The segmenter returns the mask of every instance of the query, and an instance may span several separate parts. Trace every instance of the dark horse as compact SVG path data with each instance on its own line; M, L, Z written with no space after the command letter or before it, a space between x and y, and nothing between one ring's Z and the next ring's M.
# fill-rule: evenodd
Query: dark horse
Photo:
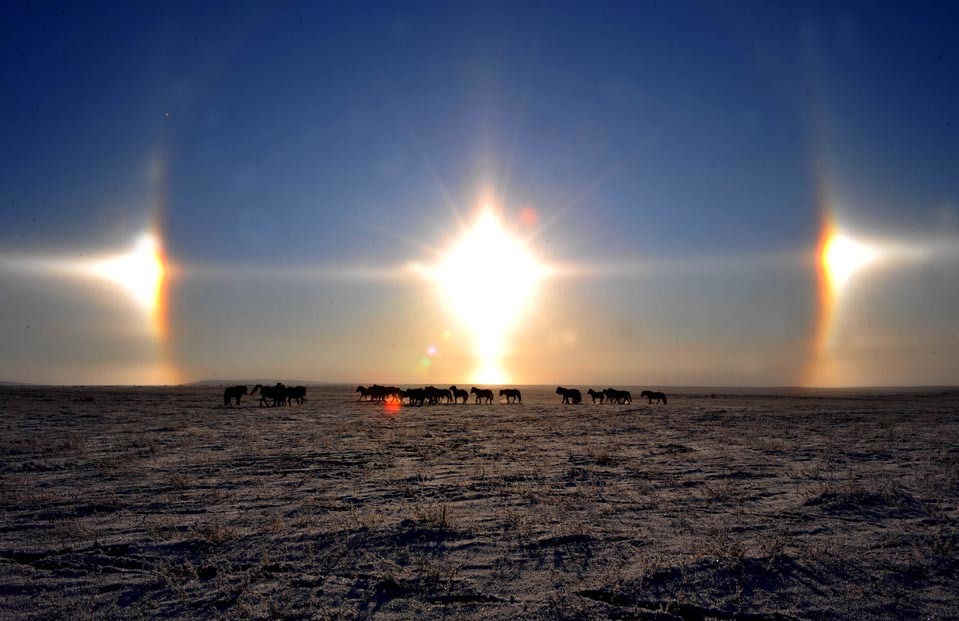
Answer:
M629 391L619 390L611 388L608 388L603 391L606 396L607 403L627 404L631 404L631 395Z
M443 399L447 403L452 402L452 391L448 389L443 389L432 386L429 386L425 388L428 400L430 405L438 405Z
M606 396L604 392L597 391L591 388L586 393L591 396L593 404L599 401L599 403L603 403Z
M240 404L241 396L249 394L246 385L237 385L235 386L229 386L224 389L224 405L228 406L232 406L232 401L235 400L237 406Z
M287 404L291 405L295 399L299 405L305 401L306 389L303 385L294 387L287 388L286 393L286 398Z
M363 386L357 386L355 392L361 393L358 400L362 400L365 398L371 399L371 389Z
M487 403L492 403L494 398L494 394L492 390L488 389L479 389L475 387L471 387L470 394L475 394L476 396L475 403L480 403L482 398Z
M563 395L562 403L567 404L577 404L581 403L582 397L581 392L577 389L569 389L562 387L557 387L556 394Z
M468 398L470 393L464 389L459 389L454 385L449 387L449 389L453 396L453 403L457 403L459 399L462 399L464 404L467 403Z
M275 386L264 386L258 383L249 394L252 396L259 390L261 396L260 403L260 407L267 406L267 407L281 405L286 403L287 388L283 384L278 382Z
M645 390L641 392L641 398L648 398L649 405L652 404L654 400L663 404L667 404L667 398L665 394L661 392L657 392Z
M405 391L405 395L409 400L409 405L418 405L423 406L428 398L428 392L423 388L411 388Z
M507 400L507 403L522 403L521 392L517 389L501 389L499 392L500 397L505 396Z

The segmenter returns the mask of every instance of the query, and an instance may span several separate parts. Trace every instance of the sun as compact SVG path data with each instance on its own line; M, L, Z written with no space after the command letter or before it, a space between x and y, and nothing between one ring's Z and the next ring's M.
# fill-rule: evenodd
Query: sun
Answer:
M478 383L493 384L509 382L509 375L504 367L504 359L509 353L510 337L522 318L530 310L546 271L527 243L513 236L492 208L484 208L473 223L446 251L439 262L430 272L443 300L457 319L465 323L472 332L475 353L479 364L471 380Z

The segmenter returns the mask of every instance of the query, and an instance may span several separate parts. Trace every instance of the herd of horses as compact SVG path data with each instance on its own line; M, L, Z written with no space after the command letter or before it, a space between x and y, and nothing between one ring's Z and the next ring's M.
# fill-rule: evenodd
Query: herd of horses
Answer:
M592 389L587 390L587 394L591 397L593 403L620 404L632 404L631 394L629 391L607 388L600 391ZM578 389L567 389L562 387L558 387L555 393L563 396L563 403L572 403L577 404L582 402L582 395ZM648 398L648 403L652 404L653 402L665 404L668 402L665 393L653 391L645 390L641 392L640 398Z
M472 387L470 391L458 388L454 385L445 389L432 386L421 388L400 389L399 387L374 385L368 387L360 385L354 391L359 394L359 401L367 400L373 402L396 402L401 404L418 405L436 405L442 403L467 403L471 395L475 395L475 403L492 403L495 398L492 390ZM521 391L514 389L503 389L498 392L501 397L506 397L508 403L522 403Z
M403 389L391 386L372 385L368 387L359 385L355 391L359 396L358 401L383 402L423 406L444 403L468 403L471 396L475 396L475 404L493 404L495 397L493 390L473 387L468 391L454 385L444 389L432 386ZM288 387L278 381L274 386L255 385L249 393L245 385L228 386L224 389L224 406L240 405L241 396L260 394L259 405L264 408L305 402L306 390L304 386ZM630 391L608 388L598 391L591 388L586 391L594 403L619 404L632 404ZM559 386L554 394L561 395L563 404L580 404L583 400L581 390ZM505 397L507 404L522 404L521 390L513 388L499 389L499 397ZM643 390L640 398L647 398L649 403L668 403L665 393Z
M258 384L248 393L246 385L227 386L224 391L224 405L232 406L234 401L238 406L242 396L248 395L253 396L259 391L260 395L259 406L264 407L269 407L287 405L292 405L294 401L301 405L305 400L306 388L302 386L288 387L278 381L274 386L265 386Z
M475 395L475 404L483 403L492 404L494 399L494 390L473 387L468 391L452 386L446 389L433 387L401 389L397 387L374 385L368 387L360 385L354 391L359 394L358 401L383 402L393 402L412 405L434 405L442 403L467 403L471 395ZM622 404L632 404L630 391L608 388L598 391L591 388L587 392L593 403ZM561 395L563 404L582 404L582 393L576 388L566 388L559 386L555 391L557 395ZM506 403L522 403L522 395L518 389L508 388L499 390L499 397L506 397ZM667 398L665 393L646 390L641 392L641 398L647 398L650 405L654 402L666 404Z

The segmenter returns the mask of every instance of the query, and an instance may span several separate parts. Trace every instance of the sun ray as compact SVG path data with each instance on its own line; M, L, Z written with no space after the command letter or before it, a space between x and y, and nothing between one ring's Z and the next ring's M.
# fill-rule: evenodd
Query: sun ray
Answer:
M478 383L501 383L509 381L510 375L502 363L508 351L510 335L532 304L547 270L524 241L513 236L504 226L495 209L487 204L480 211L472 225L450 246L437 264L421 268L437 289L443 302L455 316L469 327L473 335L476 366L471 379Z

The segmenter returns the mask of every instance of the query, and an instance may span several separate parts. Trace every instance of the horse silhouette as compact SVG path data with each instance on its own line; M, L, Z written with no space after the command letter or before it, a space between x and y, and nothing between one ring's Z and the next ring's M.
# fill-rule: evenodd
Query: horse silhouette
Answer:
M273 387L257 384L250 393L251 397L259 390L261 398L259 405L262 407L267 407L281 405L286 402L286 388L282 383L278 382ZM272 405L270 402L272 399Z
M453 396L453 403L457 403L459 399L462 399L464 404L467 403L468 398L470 393L464 389L460 389L453 385L449 389Z
M385 400L386 396L386 387L379 385L374 384L374 385L370 387L370 401L381 401Z
M371 400L371 389L361 385L356 388L355 392L360 393L360 396L357 401L361 401L365 398Z
M399 388L391 386L385 386L387 387L382 387L380 391L383 396L383 400L390 401L399 401Z
M378 402L397 399L399 390L397 387L385 386L375 384L368 387L358 386L355 392L359 392L360 396L358 400L362 401L366 397L369 401Z
M235 400L237 406L240 404L241 396L249 394L245 385L237 385L235 386L229 386L224 389L224 405L229 406L233 406L232 401Z
M593 404L599 401L599 403L604 403L606 396L604 392L594 390L594 389L590 388L586 393L591 396Z
M555 393L563 396L562 403L567 404L580 404L582 399L581 393L577 388L570 389L558 386Z
M411 388L405 391L405 395L409 400L409 405L424 405L428 397L427 391L423 388Z
M452 392L448 389L441 389L433 386L429 386L425 388L430 406L431 405L437 405L440 401L445 399L448 404L452 399Z
M631 404L631 394L627 391L608 388L602 392L605 394L607 403L627 404Z
M641 392L641 398L648 398L648 403L652 404L654 399L658 403L667 404L667 398L665 394L661 392L657 392L645 390Z
M494 394L492 390L488 389L479 389L475 387L471 387L470 394L475 394L476 396L475 403L480 404L482 398L485 402L491 404L494 398Z
M302 404L305 401L306 389L303 385L294 387L287 388L286 393L286 400L288 405L292 405L293 400L296 400L298 404Z
M506 396L507 403L522 403L521 392L517 389L501 389L499 392L499 396Z

